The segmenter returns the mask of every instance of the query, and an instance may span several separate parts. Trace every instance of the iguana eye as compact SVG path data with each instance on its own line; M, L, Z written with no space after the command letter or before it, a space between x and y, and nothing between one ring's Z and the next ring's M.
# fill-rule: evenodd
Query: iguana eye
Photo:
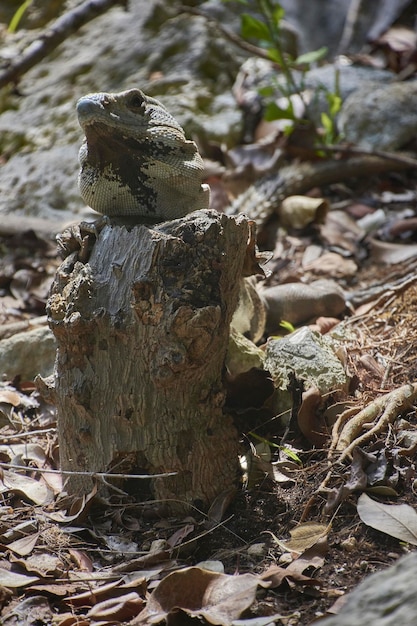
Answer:
M127 103L129 108L138 110L144 107L145 101L143 97L140 92L135 92L131 94Z

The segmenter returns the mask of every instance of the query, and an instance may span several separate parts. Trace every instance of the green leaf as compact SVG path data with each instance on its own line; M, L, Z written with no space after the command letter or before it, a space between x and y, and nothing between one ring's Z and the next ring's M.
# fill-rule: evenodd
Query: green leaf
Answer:
M293 108L291 102L286 109L280 108L275 102L271 102L267 104L264 114L264 119L267 121L272 121L280 119L286 119L296 121L296 118L294 114Z
M274 9L272 13L273 18L276 25L277 26L279 26L285 14L285 10L278 4Z
M336 93L328 92L326 95L327 100L329 105L329 112L331 117L335 117L340 110L342 105L342 98Z
M294 451L287 447L275 443L265 438L258 435L255 432L251 431L249 433L250 436L259 441L265 443L269 446L282 450L287 456L297 463L302 464L302 462L298 455Z
M271 38L270 33L266 24L260 20L246 13L241 15L241 35L246 39L253 39L270 42Z
M310 64L318 61L325 57L328 51L329 50L325 47L320 48L320 49L306 53L301 55L294 60L294 65L300 66L298 65Z
M294 332L295 331L295 327L289 322L284 320L282 320L279 325L281 327L290 332Z
M259 96L260 95L264 97L272 97L276 91L276 90L272 85L268 85L258 89Z
M277 63L281 65L283 61L282 55L280 53L276 48L268 48L266 52L270 60Z
M294 132L295 128L295 124L293 123L294 124L289 124L286 126L285 126L283 130L283 134L285 137L289 137Z
M284 446L279 446L280 448L285 454L287 456L291 459L297 463L302 464L302 462L301 460L295 452L288 448Z
M327 133L331 133L333 130L333 122L332 120L327 113L323 112L321 114L321 123L326 132Z

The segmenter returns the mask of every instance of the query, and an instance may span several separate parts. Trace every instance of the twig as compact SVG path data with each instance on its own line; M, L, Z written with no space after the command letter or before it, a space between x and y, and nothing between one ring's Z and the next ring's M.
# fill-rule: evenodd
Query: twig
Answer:
M29 431L25 432L17 433L13 435L2 435L1 440L2 442L30 437L36 436L40 434L56 433L57 429L55 428L45 428L47 429L42 429Z
M355 26L359 22L362 0L350 0L349 6L344 25L341 39L338 48L338 54L343 54L347 49L352 40L354 32Z
M412 168L417 168L417 159L405 154L398 153L379 150L374 149L370 150L363 148L354 146L339 144L329 145L319 144L315 146L318 150L325 152L340 153L348 155L357 155L373 157L377 157L408 166Z
M10 83L17 84L21 76L33 67L54 50L71 34L77 31L85 24L102 14L115 5L120 4L126 7L126 0L88 0L60 17L36 39L28 46L21 56L14 59L4 71L0 73L0 88Z
M386 301L393 293L397 294L403 290L407 289L410 285L417 281L417 259L411 258L400 266L400 270L396 269L387 276L384 276L381 280L373 282L372 286L363 288L350 292L348 296L349 303L355 308L370 301L375 300L372 306L372 309L379 306ZM354 316L345 321L345 323L355 323L355 321L364 315Z
M4 469L11 469L23 471L30 471L38 473L53 474L68 476L86 476L102 478L140 479L162 478L177 475L179 472L170 472L154 474L129 474L106 472L76 471L57 470L53 469L41 468L22 465L18 465L0 462L0 467Z
M225 27L215 18L201 10L194 7L180 6L178 10L178 14L185 13L202 17L215 26L224 37L245 51L251 54L270 61L272 63L280 70L279 64L272 60L265 50L247 42L237 35Z

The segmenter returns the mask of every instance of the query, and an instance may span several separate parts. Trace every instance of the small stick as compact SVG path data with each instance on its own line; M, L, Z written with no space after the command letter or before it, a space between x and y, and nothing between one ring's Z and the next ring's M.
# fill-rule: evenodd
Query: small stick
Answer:
M75 33L84 25L106 11L113 6L120 4L126 6L126 0L87 0L86 2L61 16L36 39L30 43L22 55L11 61L9 65L4 71L0 72L0 88L10 83L17 84L22 75L37 64L55 49L71 34Z

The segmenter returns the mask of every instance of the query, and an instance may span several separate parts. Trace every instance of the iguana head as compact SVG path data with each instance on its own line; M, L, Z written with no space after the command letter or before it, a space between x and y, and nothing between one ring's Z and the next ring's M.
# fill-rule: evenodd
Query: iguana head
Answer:
M201 183L204 165L195 143L186 139L183 129L159 101L146 95L137 88L119 93L99 93L86 95L77 102L78 119L85 133L85 140L79 152L80 163L79 186L81 194L86 203L98 212L111 216L127 215L157 222L176 218L198 209L207 208L209 203L209 189Z

